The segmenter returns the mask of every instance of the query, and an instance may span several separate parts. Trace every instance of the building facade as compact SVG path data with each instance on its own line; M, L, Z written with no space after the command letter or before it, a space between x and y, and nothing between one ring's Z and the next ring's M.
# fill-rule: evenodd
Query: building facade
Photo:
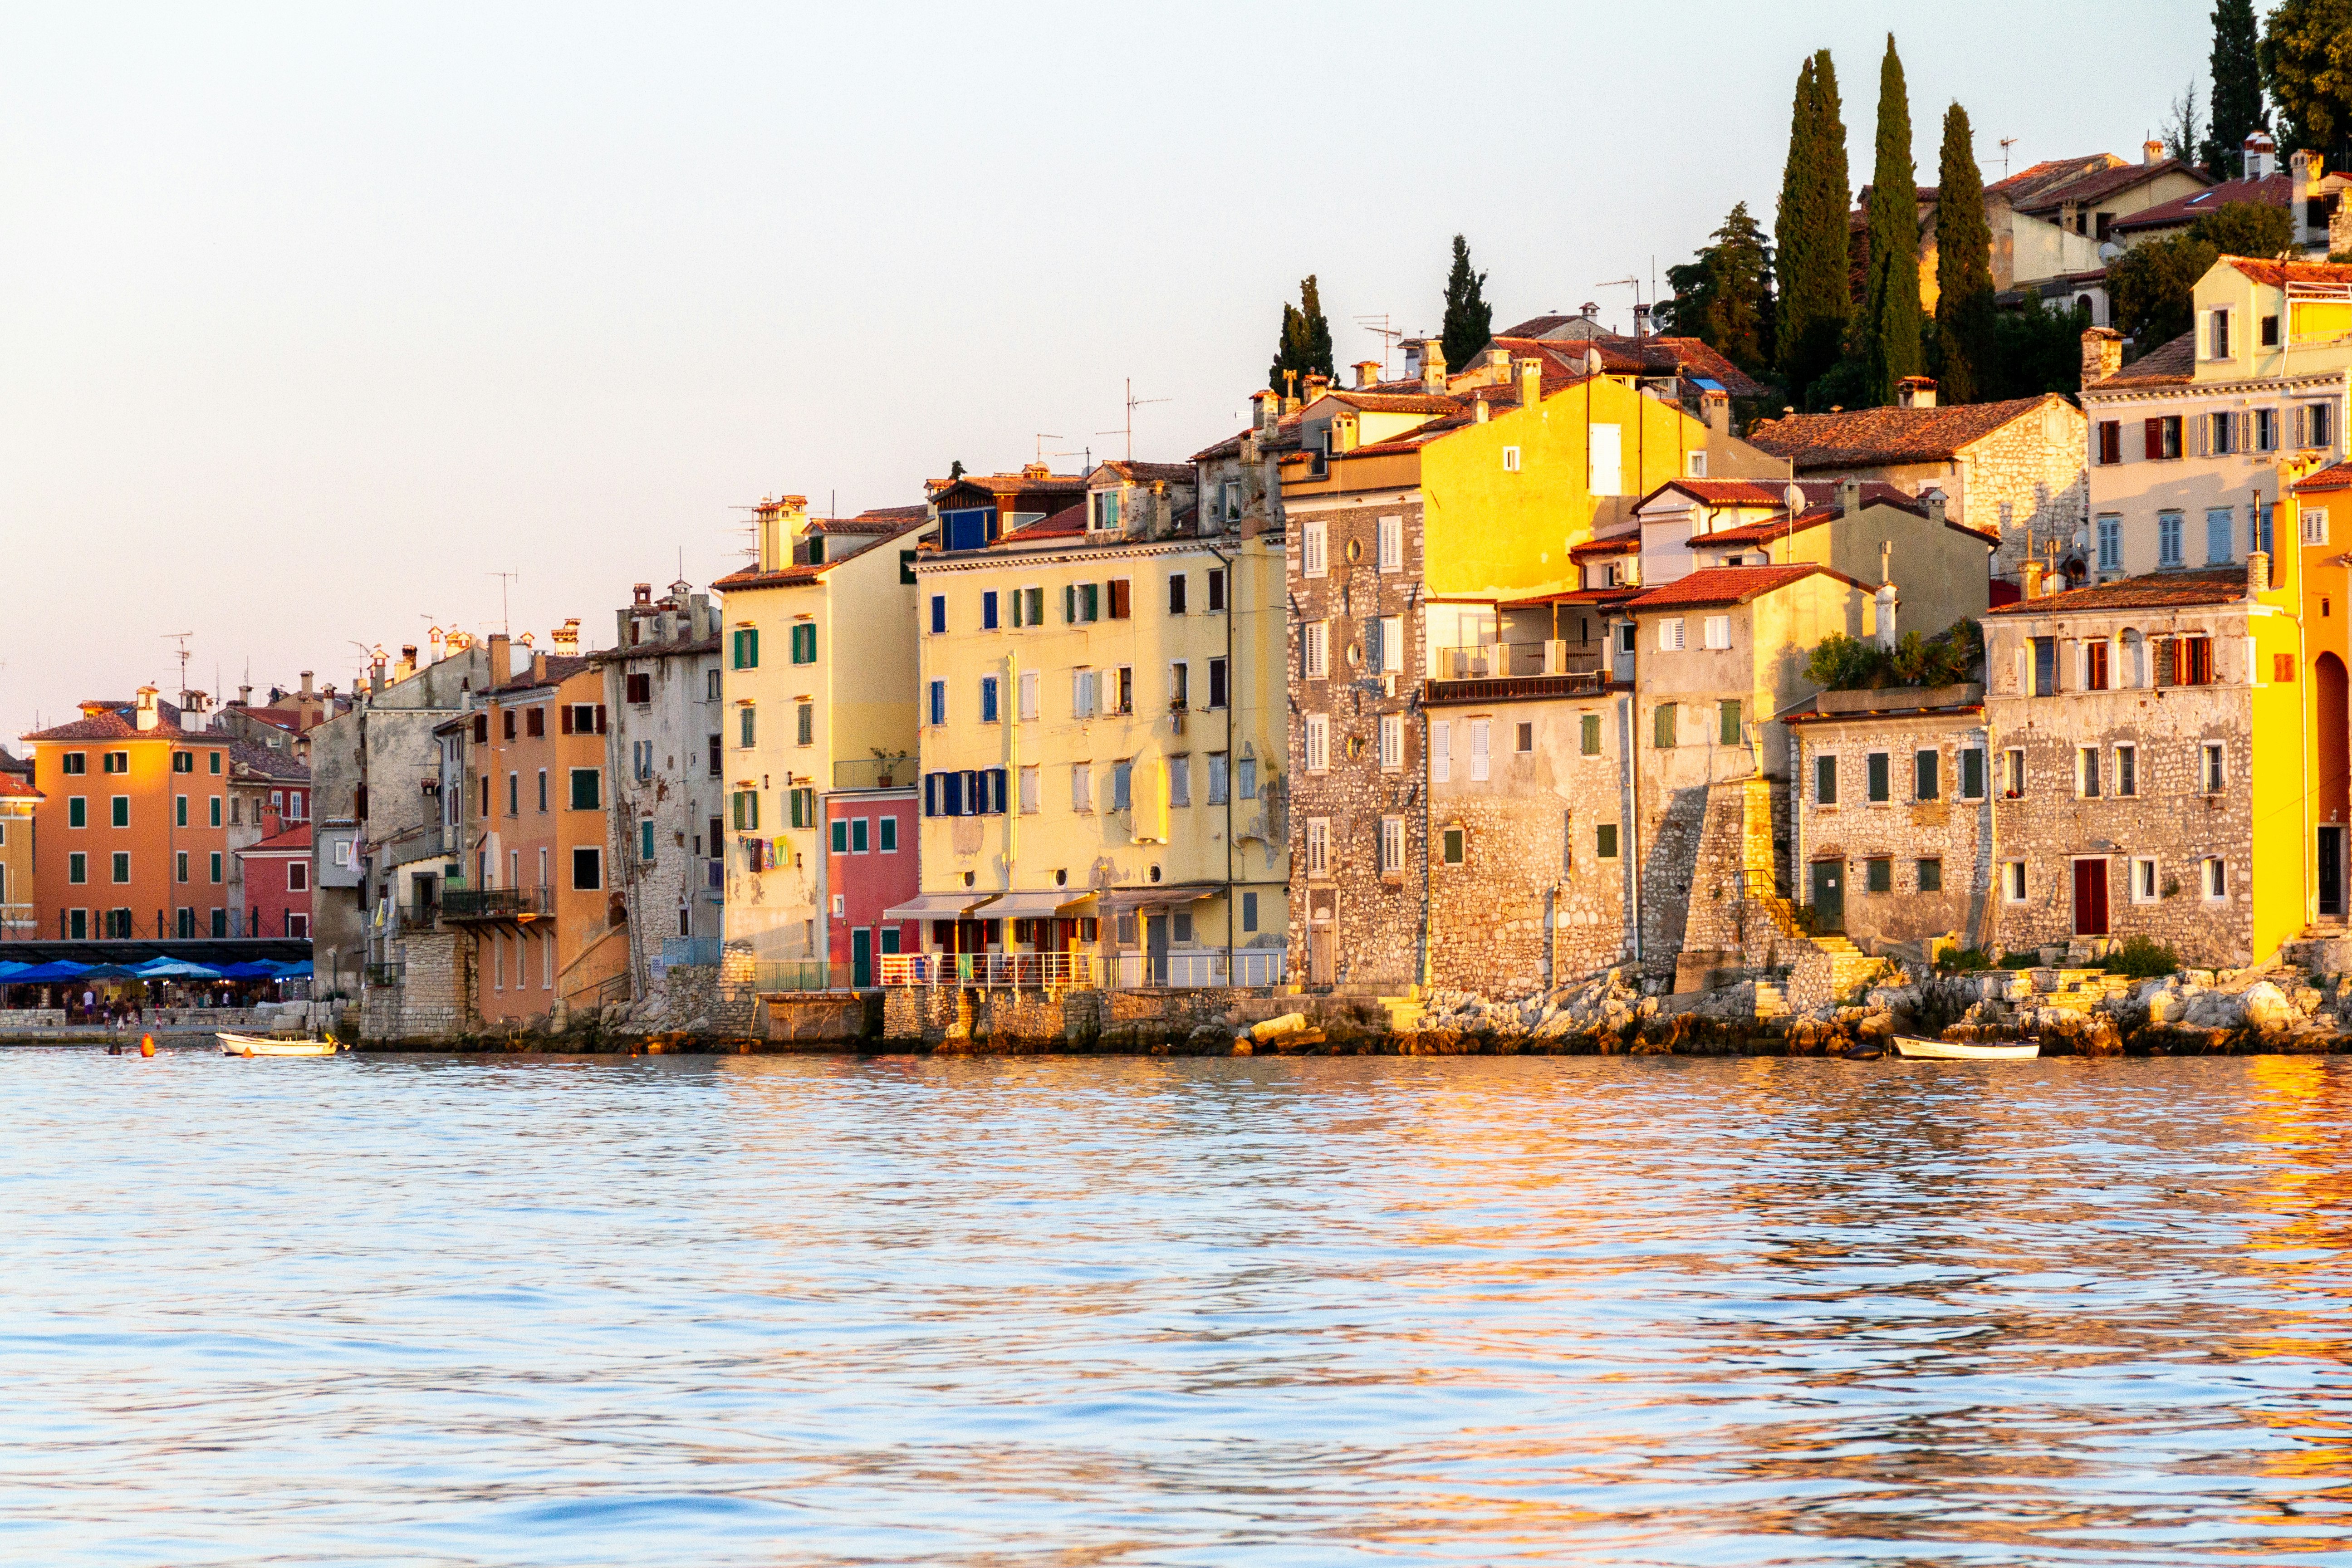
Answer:
M916 923L891 918L889 911L917 899L920 892L919 849L919 792L913 786L835 791L826 798L830 948L828 955L835 984L864 989L881 984L888 959L920 951L922 931Z
M36 871L37 808L42 798L41 792L26 778L12 771L0 771L0 941L32 939L41 934Z

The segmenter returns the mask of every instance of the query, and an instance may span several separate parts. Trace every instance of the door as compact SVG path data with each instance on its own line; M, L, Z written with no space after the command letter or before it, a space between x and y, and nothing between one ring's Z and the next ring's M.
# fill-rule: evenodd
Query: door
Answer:
M1329 921L1318 921L1310 925L1308 935L1308 982L1309 985L1328 987L1335 984L1336 962L1336 928Z
M2345 892L2345 857L2346 829L2342 826L2320 826L2317 831L2317 869L2318 913L2324 917L2342 918L2346 913Z
M2108 879L2107 861L2104 858L2081 858L2074 861L2074 934L2087 936L2104 936L2108 934Z
M1843 879L1842 859L1811 862L1811 902L1818 930L1826 932L1843 931Z
M1146 916L1145 930L1148 961L1149 984L1164 987L1168 983L1168 961L1170 947L1170 918L1165 912Z
M873 985L872 931L867 928L853 928L850 932L851 961L853 987L863 990Z

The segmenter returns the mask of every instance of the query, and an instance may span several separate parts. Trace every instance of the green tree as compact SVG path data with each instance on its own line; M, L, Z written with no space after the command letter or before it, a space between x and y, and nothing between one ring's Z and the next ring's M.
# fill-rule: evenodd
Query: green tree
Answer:
M1663 333L1698 338L1753 375L1769 375L1775 344L1774 260L1769 241L1742 202L1738 203L1692 262L1667 268L1666 279L1673 296L1660 303L1654 317Z
M2188 233L2132 247L2107 269L2107 286L2114 303L2116 327L2133 341L2137 354L2147 353L2190 330L2194 285L2212 265L2220 251Z
M1795 89L1790 141L1775 225L1779 289L1775 361L1793 399L1801 402L1811 383L1837 362L1853 301L1848 279L1848 215L1850 198L1845 132L1831 51L1822 49L1804 62Z
M2218 0L2210 17L2215 34L2209 61L2210 76L2210 128L2201 148L2202 162L2217 178L2230 179L2242 176L2242 142L2250 132L2268 127L2263 103L2258 35L2252 0Z
M2276 110L2281 153L2307 149L2326 153L2330 168L2352 165L2352 0L2284 0L2269 16L2258 51L2263 84Z
M1992 401L2032 396L2052 392L2073 395L2081 389L2081 333L2090 321L2075 306L2053 309L2036 295L2029 294L2021 308L1997 314L1979 399Z
M2265 259L2275 258L2293 246L2294 220L2287 209L2261 203L2231 202L2202 215L2189 226L2189 237L2212 247L2218 253Z
M1937 301L1935 319L1940 356L1939 401L1961 405L1986 397L1987 362L1991 347L1995 291L1990 262L1990 233L1985 212L1981 174L1974 155L1972 132L1966 110L1955 101L1947 110L1939 160L1937 208L1936 213Z
M1473 271L1465 237L1459 233L1454 237L1452 265L1444 292L1444 303L1440 342L1448 366L1457 370L1467 365L1491 341L1492 305L1482 297L1486 274Z
M1320 308L1317 276L1310 275L1300 282L1300 304L1295 307L1285 303L1277 350L1269 370L1269 387L1284 395L1299 395L1306 375L1317 373L1329 377L1333 373L1333 347L1329 326ZM1297 384L1286 384L1286 373L1296 373Z
M1891 32L1883 59L1876 135L1876 155L1868 213L1869 258L1862 348L1869 370L1868 395L1879 405L1893 403L1896 382L1919 373L1921 359L1921 307L1919 299L1917 199L1905 76Z
M2179 97L2172 100L2166 120L2160 123L2159 132L2166 145L2168 155L2184 163L2194 164L2199 161L2203 134L2197 100L2196 82L2193 76Z

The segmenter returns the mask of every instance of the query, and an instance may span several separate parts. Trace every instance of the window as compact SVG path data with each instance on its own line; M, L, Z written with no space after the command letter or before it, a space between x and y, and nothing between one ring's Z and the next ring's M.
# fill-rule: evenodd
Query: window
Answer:
M1378 520L1377 568L1380 573L1401 573L1403 568L1403 519L1400 516L1384 516Z
M1118 714L1131 714L1133 710L1133 682L1132 667L1122 666L1112 671L1107 672L1109 689L1106 692L1108 710Z
M849 820L850 832L849 842L850 852L854 854L865 854L869 852L871 833L871 821L867 818L861 817Z
M1077 813L1092 813L1094 809L1092 785L1092 771L1090 763L1072 763L1070 778L1070 796L1071 809Z
M2279 684L2292 683L2295 677L2295 656L2288 653L2273 654L2273 682Z
M572 859L572 886L574 890L599 890L603 888L602 867L602 850L592 847L581 847L573 848Z
M803 701L795 705L795 744L803 748L814 744L814 703ZM650 763L650 742L648 742L647 759Z
M1474 782L1485 782L1489 776L1490 720L1477 719L1469 722L1470 755L1469 778Z
M1208 611L1212 613L1223 613L1226 608L1226 571L1222 568L1212 568L1207 572Z
M1871 804L1885 804L1891 800L1891 756L1885 752L1866 753L1865 764L1866 800Z
M1183 660L1170 664L1168 679L1169 705L1172 711L1188 710L1190 707L1189 664Z
M816 826L815 793L812 787L798 787L789 791L787 796L789 826L797 829L807 829Z
M2057 690L2057 668L2056 642L2053 637L2042 637L2030 639L2032 666L2032 695L2044 697L2055 695Z
M1403 762L1403 719L1402 715L1382 715L1379 721L1379 764L1384 771L1397 771L1402 769Z
M184 795L174 796L173 805L173 826L179 827L186 827L189 822L189 797Z
M1036 626L1042 624L1042 587L1024 587L1012 590L1010 595L1012 626L1016 628Z
M944 595L933 595L929 602L929 627L931 635L944 635L947 630L947 600Z
M735 629L732 634L731 665L733 668L740 670L756 668L758 665L758 632L756 628L744 627Z
M2265 348L2276 348L2279 343L2280 318L2275 314L2269 314L2259 318L2259 345Z
M1612 424L1589 426L1589 474L1588 493L1594 496L1615 496L1622 493L1622 426Z
M1654 710L1654 748L1658 749L1672 749L1676 745L1677 706L1675 702L1660 703Z
M1228 660L1222 657L1214 657L1208 660L1208 708L1213 710L1226 708L1230 700L1229 687Z
M1521 721L1517 724L1515 751L1521 754L1530 754L1534 749L1534 726L1532 722Z
M1676 651L1685 648L1685 623L1681 617L1662 619L1658 624L1658 648L1662 651Z
M2125 744L2116 747L2114 763L2114 793L2119 796L2132 796L2137 795L2137 750L2135 745Z
M1246 891L1242 894L1242 929L1244 933L1255 933L1259 930L1258 894L1253 891Z
M1230 800L1230 768L1227 753L1220 752L1207 754L1207 804L1213 806L1228 804Z
M1065 584L1064 593L1066 624L1089 624L1098 620L1099 604L1099 588L1097 584Z
M2152 903L2158 900L2157 873L2158 862L2152 858L2135 858L2130 863L2129 889L2132 901L2136 903Z
M1942 887L1942 864L1939 858L1919 858L1916 864L1916 890L1922 893L1939 892Z
M568 734L604 733L605 728L605 710L602 704L572 704L562 709L562 732Z
M2204 898L2210 901L2225 900L2228 895L2226 863L2219 858L2207 858L2201 862L2200 883Z
M2253 450L2268 452L2277 449L2279 425L2276 409L2265 406L2253 410L2252 423Z
M1166 772L1168 789L1168 803L1171 807L1189 806L1192 804L1191 782L1192 773L1190 754L1177 754L1166 758Z
M1324 878L1329 875L1329 822L1328 818L1311 818L1306 823L1306 846L1307 873L1310 878Z
M831 852L836 855L846 855L849 851L848 819L835 819L830 824Z
M1305 623L1302 628L1302 677L1308 679L1328 679L1329 623L1323 621Z
M2082 685L2085 690L2105 690L2110 687L2110 651L2108 643L2105 638L2085 639L2083 645L2083 662Z
M1328 525L1323 520L1314 520L1306 522L1301 538L1301 574L1306 578L1321 578L1327 574L1327 556Z
M2205 517L2207 534L2206 554L2208 564L2226 564L2231 559L2234 514L2232 507L2208 507Z
M111 855L111 879L115 884L128 884L131 880L131 857L128 852L117 851Z
M1188 578L1185 573L1171 574L1167 580L1167 595L1168 613L1172 616L1187 614Z
M69 828L81 828L87 826L87 799L82 796L72 796L68 798L68 825Z
M86 773L87 752L63 752L61 769L63 773L70 775L82 775Z
M176 773L192 773L194 770L194 753L185 752L174 752L172 755L172 771Z
M1887 893L1892 891L1892 859L1887 858L1879 857L1864 858L1864 891L1871 893Z
M508 816L518 816L520 809L520 774L510 771L508 775Z
M999 721L999 678L990 674L980 679L980 719L982 723L993 723Z
M756 744L756 710L753 705L745 703L739 707L739 746L749 749Z
M570 795L571 808L576 810L597 810L602 808L601 789L601 770L592 768L574 768L570 771Z
M1018 684L1018 718L1020 721L1034 722L1039 719L1039 697L1040 684L1038 672L1032 670L1020 673Z
M1385 816L1380 823L1380 868L1382 876L1401 876L1404 868L1405 824L1402 816ZM1461 864L1461 828L1449 828L1444 831L1445 863Z
M1516 473L1520 471L1520 448L1516 446L1503 447L1501 454L1502 467L1505 472ZM1606 493L1616 493L1613 490Z
M1731 618L1727 615L1704 617L1704 646L1709 649L1728 649L1731 646Z
M122 751L113 751L103 753L102 765L103 772L110 774L125 774L128 771L129 752Z
M1108 618L1116 620L1131 618L1131 583L1126 579L1115 579L1108 583Z
M1935 749L1919 749L1915 752L1915 800L1924 802L1935 801L1940 797L1940 752Z
M2305 438L2299 445L2310 447L2333 448L2334 443L2335 405L2322 402L2307 405L2305 408Z
M68 882L74 884L82 884L87 882L87 855L83 852L72 852L68 855Z
M1740 743L1742 736L1742 705L1740 700L1728 699L1718 701L1718 743L1725 746L1735 746Z
M2122 547L2121 517L2108 513L2098 518L2096 525L2097 549L2097 569L2104 574L2122 571Z
M2184 564L2182 514L2175 510L2158 513L2158 567L2177 568Z
M2021 861L2011 861L2003 863L2000 879L2005 900L2011 903L2024 903L2027 898L2026 864Z
M1630 656L1635 652L1636 626L1629 619L1617 624L1616 629L1617 651L1622 654Z
M1589 713L1581 716L1580 725L1580 754L1588 757L1600 756L1601 750L1601 720L1600 715Z
M1611 859L1618 857L1618 824L1600 824L1595 826L1595 857L1600 859Z
M1237 772L1237 799L1255 800L1258 797L1257 780L1257 763L1255 755L1244 755L1240 761Z
M2215 411L2204 416L2202 444L2205 455L2228 455L2238 448L2240 433L2239 416L2230 411Z
M947 722L947 682L943 679L934 679L928 683L928 721L930 725L940 726Z
M130 797L122 795L110 796L110 826L117 827L126 827L130 826Z
M2301 539L2305 545L2326 545L2328 542L2328 512L2321 509L2303 509L2300 513Z
M2145 456L2151 460L2176 459L2181 457L2182 417L2179 416L2147 418L2144 426Z
M1404 668L1405 640L1402 626L1404 618L1399 615L1381 618L1378 623L1381 628L1381 663L1376 668L1376 673L1393 675L1402 673Z
M2221 742L2206 742L2201 746L2200 776L2201 792L2208 794L2221 794L2226 786L2226 774L2224 747Z
M2181 639L2177 645L2179 655L2177 663L2178 683L2183 685L2205 685L2213 682L2212 645L2210 637L2197 636Z
M2121 425L2118 420L2102 421L2097 426L2097 462L2104 465L2121 463Z
M2097 798L2101 794L2101 783L2100 751L2095 747L2078 747L2077 779L2077 794L2084 798Z
M542 768L537 771L536 805L539 812L543 814L549 809L548 790L548 769Z
M1450 782L1451 741L1451 721L1433 721L1430 725L1429 763L1433 781L1439 783Z
M1692 450L1685 455L1686 478L1702 479L1707 477L1707 453L1703 450Z
M2010 748L2003 752L2003 797L2011 799L2021 798L2025 793L2025 753L2022 748Z
M2209 323L2207 336L2207 357L2213 359L2227 359L2231 357L2231 311L2225 309L2217 309L2209 312Z
M1814 762L1814 801L1817 805L1835 805L1838 802L1838 781L1837 758L1834 754L1816 755Z
M802 621L792 626L790 629L790 646L791 662L795 665L813 665L817 659L817 627L813 622Z

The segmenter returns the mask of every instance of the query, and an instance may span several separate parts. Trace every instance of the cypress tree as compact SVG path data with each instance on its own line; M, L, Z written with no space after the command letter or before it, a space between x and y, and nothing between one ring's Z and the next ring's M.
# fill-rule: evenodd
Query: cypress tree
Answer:
M1457 370L1467 365L1472 358L1486 349L1491 340L1492 306L1482 298L1486 273L1473 272L1465 237L1459 233L1454 237L1452 266L1444 292L1444 305L1441 332L1442 347L1448 367Z
M1916 193L1906 91L1902 66L1890 32L1883 62L1877 120L1875 163L1868 215L1869 260L1862 350L1867 371L1867 395L1878 405L1893 403L1896 382L1918 373L1921 354L1921 310L1918 289Z
M1792 109L1790 136L1775 227L1779 284L1776 359L1792 401L1801 403L1806 386L1836 361L1853 302L1848 279L1847 213L1850 199L1845 131L1831 52L1824 48L1807 59L1798 79Z
M1993 337L1994 315L1990 231L1985 214L1981 174L1973 153L1972 132L1966 110L1955 101L1946 112L1938 173L1939 192L1936 216L1937 301L1936 316L1942 362L1938 401L1958 404L1976 401L1987 395Z
M1310 374L1333 374L1333 345L1328 324L1320 308L1317 276L1310 275L1301 281L1299 306L1285 304L1276 353L1269 368L1269 388L1286 396L1302 395L1305 376ZM1297 372L1297 384L1286 384L1286 372Z
M2215 33L2209 60L2211 81L2210 130L2200 151L2208 170L2219 180L2242 176L2243 140L2252 131L2268 127L2263 105L2256 19L2252 0L2218 0L2210 16Z

